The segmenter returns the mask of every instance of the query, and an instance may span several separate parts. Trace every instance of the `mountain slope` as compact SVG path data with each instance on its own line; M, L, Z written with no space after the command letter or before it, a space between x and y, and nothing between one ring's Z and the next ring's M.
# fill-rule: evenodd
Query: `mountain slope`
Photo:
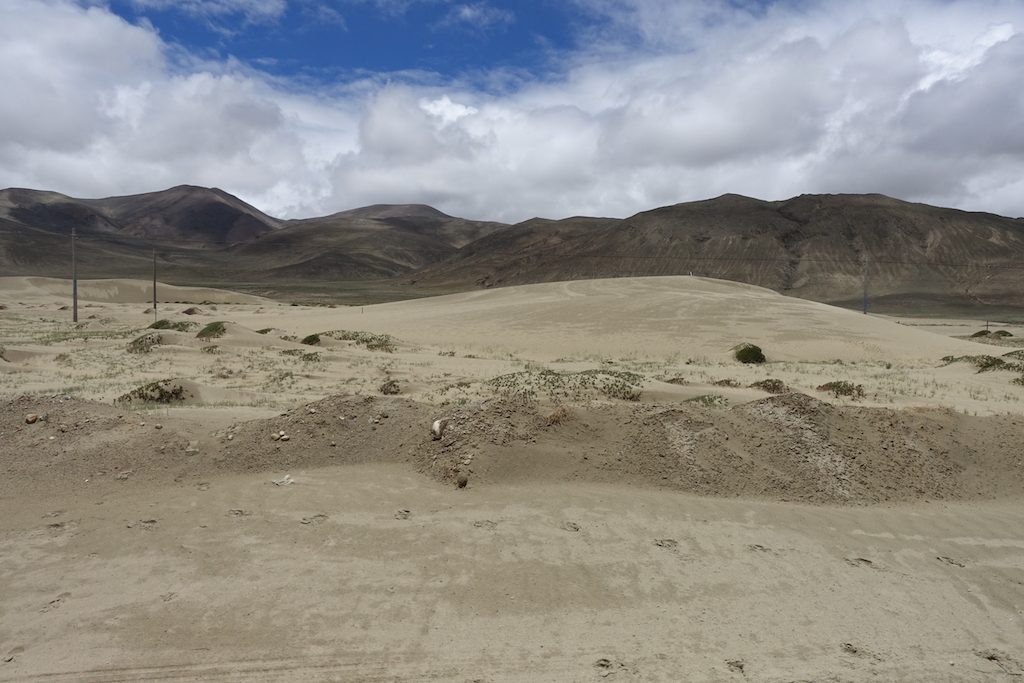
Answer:
M879 195L805 195L784 201L770 202L734 195L725 195L714 199L659 208L618 221L578 218L555 221L530 220L465 247L448 260L417 272L413 277L419 285L473 283L483 287L586 278L691 274L751 283L811 299L837 301L856 299L863 291L865 258L872 296L938 296L989 303L1024 305L1021 283L1024 278L1024 220L909 203Z

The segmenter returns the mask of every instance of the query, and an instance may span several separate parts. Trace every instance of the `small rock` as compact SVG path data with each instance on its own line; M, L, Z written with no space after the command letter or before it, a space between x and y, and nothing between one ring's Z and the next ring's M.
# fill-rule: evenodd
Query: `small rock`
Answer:
M35 424L39 419L39 415L30 413L25 416L25 420L26 424Z
M331 447L336 447L336 442L332 441L331 441L329 445Z
M271 436L272 440L277 441L281 439L281 435L276 433Z
M141 427L145 427L146 425L146 423L144 422L140 422L139 425Z
M278 436L282 437L286 435L286 433L283 429L278 432Z
M233 434L229 434L228 436L227 434L227 440L231 441L232 439L233 441L234 436Z
M194 454L199 452L199 442L195 440L190 440L185 448L185 452L189 454Z
M44 422L48 421L48 413L44 412L39 415L38 419L40 422Z
M115 478L122 481L126 480L133 474L132 470L125 470L117 474Z
M442 437L448 425L449 421L446 419L437 419L432 423L431 430L433 440L440 440Z
M161 424L155 424L154 427L155 429L159 430L163 428L163 425Z
M283 435L282 437L281 435L279 440L283 442L286 442L290 440L290 436L286 435Z

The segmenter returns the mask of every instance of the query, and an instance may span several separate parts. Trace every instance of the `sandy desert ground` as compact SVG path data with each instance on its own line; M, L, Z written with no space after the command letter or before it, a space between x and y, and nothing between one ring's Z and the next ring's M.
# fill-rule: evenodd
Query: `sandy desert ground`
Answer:
M295 306L224 291L161 286L154 316L148 282L82 282L79 324L71 323L66 281L0 277L0 681L262 680L443 681L1013 681L1024 674L1024 389L1020 383L1024 328L994 326L1008 336L969 339L977 322L904 320L867 316L734 283L685 276L531 285L357 308ZM769 362L744 366L730 350L742 341L761 345ZM861 386L863 396L835 395L818 387L838 380ZM435 419L448 420L440 439L429 433ZM780 379L784 393L750 385ZM147 329L157 317L181 329Z

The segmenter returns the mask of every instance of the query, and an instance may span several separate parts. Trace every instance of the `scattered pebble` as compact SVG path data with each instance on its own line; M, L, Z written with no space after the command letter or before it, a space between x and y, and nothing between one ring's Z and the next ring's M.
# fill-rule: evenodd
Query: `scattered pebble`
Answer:
M35 424L39 419L39 415L31 413L25 416L25 420L26 424Z

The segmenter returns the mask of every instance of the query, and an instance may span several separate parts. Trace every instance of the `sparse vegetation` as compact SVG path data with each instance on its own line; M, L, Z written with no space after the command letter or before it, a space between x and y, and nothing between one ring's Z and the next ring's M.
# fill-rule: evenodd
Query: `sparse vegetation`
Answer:
M185 391L183 386L171 380L162 380L146 384L130 391L115 399L115 403L122 404L136 402L168 404L185 399Z
M208 324L197 333L196 337L200 339L212 339L222 337L226 332L225 322L221 321L216 321Z
M264 328L256 331L257 334L265 335L273 331L273 328Z
M1015 336L1007 330L997 330L992 333L992 336L1000 337L1001 338L1005 338Z
M714 381L712 385L733 388L737 388L741 386L740 382L730 378Z
M853 400L861 399L865 397L865 392L862 384L855 384L846 380L839 380L823 384L817 387L818 391L831 393L836 398L843 397L847 397Z
M971 364L978 368L978 373L995 370L1002 370L1019 371L1024 372L1024 364L1008 362L1003 359L1008 356L1015 359L1017 356L1011 355L1019 352L1011 352L1001 357L986 355L944 356L942 359L945 365L962 362Z
M971 338L986 337L991 334L989 330L980 330L970 335Z
M319 345L321 341L321 338L319 334L313 333L301 339L300 343L306 345Z
M127 344L126 349L129 353L140 354L150 353L154 347L160 344L162 340L161 334L155 333L147 333L136 338Z
M387 395L395 395L399 394L401 390L398 382L392 379L389 379L382 384L379 388L380 393Z
M548 417L548 426L555 426L565 422L571 418L571 414L568 408L562 404L557 404Z
M158 330L170 330L183 332L187 332L198 327L198 323L191 321L172 321L168 319L160 319L149 325L148 328Z
M337 331L326 332L322 334L331 338L343 341L350 341L354 342L358 345L364 346L367 350L391 353L395 352L397 348L396 340L388 334L375 334L361 331L335 330Z
M285 349L280 352L284 355L296 357L303 362L310 363L320 362L322 359L322 355L318 352L305 352L299 349Z
M780 394L788 392L788 388L782 380L769 378L751 383L749 388L754 388L762 390L772 394Z
M541 396L557 400L583 401L592 398L597 394L610 398L631 401L639 401L641 394L640 387L643 380L642 376L630 372L606 370L589 370L578 372L561 373L546 369L537 371L530 370L506 374L490 380L488 384L495 392L504 397L525 402L536 400Z
M208 345L201 348L201 352L207 354L216 354L220 353L220 348L216 345Z
M708 408L723 408L728 406L728 399L723 396L715 394L705 394L687 400L686 403L693 403Z
M753 344L744 342L733 348L734 356L737 361L747 364L758 364L766 362L766 358L761 348Z

